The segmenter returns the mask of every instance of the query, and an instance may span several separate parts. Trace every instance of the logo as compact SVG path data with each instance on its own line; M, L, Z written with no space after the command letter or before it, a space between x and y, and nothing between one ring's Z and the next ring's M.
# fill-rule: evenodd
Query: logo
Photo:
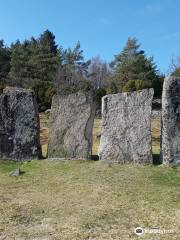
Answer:
M144 232L144 231L141 227L137 227L135 230L135 234L138 236L141 236Z

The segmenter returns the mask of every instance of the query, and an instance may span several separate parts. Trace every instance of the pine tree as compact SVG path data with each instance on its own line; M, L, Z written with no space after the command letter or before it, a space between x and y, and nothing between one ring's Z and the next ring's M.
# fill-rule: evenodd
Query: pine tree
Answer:
M8 74L10 70L10 53L11 55L10 49L5 46L4 45L4 44L3 40L0 40L0 90L4 87L7 82Z
M61 61L57 45L55 43L55 37L50 31L46 30L38 39L32 38L23 42L18 41L11 46L12 55L11 56L11 67L10 76L12 80L12 84L17 86L33 88L37 95L37 99L40 107L45 106L49 107L51 103L51 98L54 92L54 88L53 83L54 79L56 76L57 68Z
M115 56L115 60L111 63L114 68L114 80L120 91L131 91L138 90L155 86L155 83L158 82L160 77L158 73L157 67L154 62L152 57L148 58L146 56L144 51L139 49L140 47L136 38L128 38L126 45L123 50L120 54Z
M42 46L46 46L48 48L49 52L54 53L52 54L56 55L58 51L58 45L56 45L55 38L54 34L48 30L47 30L43 32L44 33L40 35L39 41Z
M54 78L55 80L57 70L60 63L60 57L57 45L55 43L55 37L50 31L46 30L43 34L41 34L40 38L36 40L35 39L31 39L31 46L32 52L30 60L30 63L32 67L33 75L33 88L36 93L38 102L41 108L42 108L43 110L44 106L50 107L51 103L51 98L55 91L54 86Z
M32 83L33 76L32 75L32 67L30 63L31 54L30 47L30 42L27 40L25 40L22 44L19 40L15 42L17 43L11 45L11 59L10 63L11 67L10 73L10 77L12 81L12 85L20 87L30 87L30 86Z

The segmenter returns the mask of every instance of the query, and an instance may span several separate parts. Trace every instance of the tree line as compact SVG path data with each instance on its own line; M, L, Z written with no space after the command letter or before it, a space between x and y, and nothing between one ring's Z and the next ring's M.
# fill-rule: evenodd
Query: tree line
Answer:
M3 40L0 41L0 91L7 85L29 88L33 89L36 94L38 103L40 110L44 110L50 107L52 97L56 91L57 92L64 94L72 93L81 90L87 91L89 90L93 90L96 96L97 101L100 105L100 98L106 94L139 90L146 88L154 88L156 97L160 97L162 92L162 87L164 76L159 71L152 57L147 57L145 53L141 48L136 38L128 38L125 46L119 54L115 55L114 60L110 63L106 63L98 57L95 57L86 61L79 42L78 41L74 48L63 49L63 47L56 44L55 37L51 31L46 30L37 38L32 37L31 39L21 42L18 40L9 47L5 45ZM179 73L177 65L176 69L172 71Z

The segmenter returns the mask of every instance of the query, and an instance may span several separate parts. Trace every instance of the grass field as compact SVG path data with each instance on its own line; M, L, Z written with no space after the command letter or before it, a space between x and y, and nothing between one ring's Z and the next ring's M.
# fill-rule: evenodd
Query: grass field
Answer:
M120 239L124 240L129 239L135 240L140 238L135 235L134 230L136 227L140 226L146 230L151 230L156 227L162 233L146 233L142 235L140 239L153 240L171 240L179 239L180 231L180 170L176 168L168 168L160 166L113 165L103 164L98 161L58 161L40 160L21 164L10 162L0 161L0 240L86 240L98 239L103 240ZM152 125L153 129L153 142L156 153L158 153L159 123L157 119ZM94 130L95 144L93 150L96 155L99 138L95 137L99 132L99 128L100 120L96 120ZM9 176L9 172L19 166L24 173L18 178ZM40 132L42 136L41 140L46 147L47 136L46 119L43 124L45 129Z

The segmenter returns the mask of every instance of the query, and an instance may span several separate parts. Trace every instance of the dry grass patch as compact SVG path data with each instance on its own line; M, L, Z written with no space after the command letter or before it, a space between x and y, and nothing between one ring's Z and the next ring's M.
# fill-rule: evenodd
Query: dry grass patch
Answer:
M154 154L159 154L160 152L160 144L161 128L161 122L160 118L154 118L151 120L151 124L152 140L152 150Z
M178 232L180 221L180 204L179 199L180 177L180 173L178 169L149 166L117 165L110 166L99 162L89 161L52 161L44 160L40 161L34 161L21 165L22 170L26 173L19 178L11 177L7 174L19 164L0 162L1 169L0 174L0 239L28 239L58 239L68 240L77 239L137 239L134 233L134 227L141 226L147 228L157 227L160 229L173 229L174 233L171 235L165 234L161 236L157 234L145 234L141 239L178 239Z
M49 119L47 114L43 113L40 113L40 138L42 149L42 153L43 157L46 157L47 156L47 152L48 136L49 132L48 123Z
M156 227L160 230L171 230L172 234L144 234L141 239L155 239L172 240L179 239L180 211L180 170L175 168L166 168L162 166L115 165L110 165L92 161L58 161L40 160L22 164L13 162L0 161L0 239L14 240L59 240L112 239L137 239L133 229L139 226L150 229ZM152 119L152 129L153 151L159 153L160 120ZM41 142L44 148L44 155L46 151L48 132L47 119L41 115ZM94 139L93 153L96 154L98 149L101 120L95 119L93 135ZM17 178L9 176L9 172L19 166L26 173Z
M101 119L96 119L94 120L93 135L93 150L92 148L93 155L98 155L98 148L100 143L101 129L101 121L102 123Z

